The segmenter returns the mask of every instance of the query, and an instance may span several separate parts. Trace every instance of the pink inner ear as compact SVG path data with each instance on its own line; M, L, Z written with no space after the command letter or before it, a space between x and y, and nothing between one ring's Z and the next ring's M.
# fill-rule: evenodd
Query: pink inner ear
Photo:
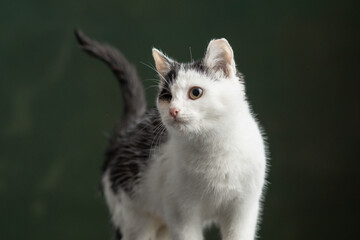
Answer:
M165 76L168 72L170 69L170 64L172 60L171 60L164 55L163 53L158 50L154 48L153 48L152 52L156 67L157 70L160 75Z
M208 67L213 69L216 71L221 70L224 72L226 76L230 77L231 74L236 72L235 68L235 64L234 60L233 51L227 40L223 38L223 39L212 40L209 44L205 58L205 63Z

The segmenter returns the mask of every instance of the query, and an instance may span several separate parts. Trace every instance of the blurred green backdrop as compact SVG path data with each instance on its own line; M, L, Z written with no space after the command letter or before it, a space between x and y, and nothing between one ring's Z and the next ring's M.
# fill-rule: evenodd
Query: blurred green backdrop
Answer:
M359 1L262 0L256 1L158 1L138 0L129 1L99 0L77 1L73 0L51 1L0 1L0 99L0 131L1 135L0 154L0 240L17 239L111 239L112 234L105 204L98 191L103 152L106 145L105 133L110 132L121 113L122 105L117 83L107 67L80 51L73 36L73 28L80 28L90 36L115 45L135 64L147 87L153 82L144 80L156 77L154 72L139 62L152 63L151 47L158 47L179 61L189 61L189 46L195 59L202 57L208 42L213 38L226 37L234 49L238 67L245 75L248 96L268 136L271 154L269 179L260 233L261 239L285 240L324 239L357 239L359 223L359 92ZM148 101L154 104L155 88L147 88ZM217 239L216 234L208 233L209 239Z

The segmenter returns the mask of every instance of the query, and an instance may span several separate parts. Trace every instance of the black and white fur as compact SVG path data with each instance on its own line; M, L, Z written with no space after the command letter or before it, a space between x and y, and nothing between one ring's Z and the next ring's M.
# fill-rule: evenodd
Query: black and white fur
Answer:
M121 123L117 126L107 149L103 170L102 186L113 224L116 229L118 238L126 240L153 240L157 239L188 240L203 240L202 231L204 226L209 223L219 224L223 240L251 240L255 238L266 169L266 154L262 135L246 100L242 76L236 70L232 48L225 39L212 40L209 44L204 59L186 64L179 63L167 57L157 49L153 49L153 56L160 79L157 106L146 111L144 89L133 67L120 52L109 46L100 44L90 39L80 32L76 32L77 39L84 50L107 63L116 75L122 88L125 112ZM189 98L189 92L192 87L199 87L203 89L203 95L197 100ZM171 109L177 109L177 115L170 114Z

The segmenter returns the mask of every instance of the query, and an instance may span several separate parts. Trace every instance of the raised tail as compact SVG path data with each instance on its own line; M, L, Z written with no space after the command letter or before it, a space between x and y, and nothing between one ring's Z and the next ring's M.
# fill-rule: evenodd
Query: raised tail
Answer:
M122 94L124 105L123 123L119 127L121 128L129 123L137 121L146 111L146 104L144 88L137 74L135 67L130 63L128 61L120 51L113 47L105 44L101 44L96 41L89 38L81 30L75 30L75 35L82 49L91 55L105 62L111 69L117 78L122 90Z

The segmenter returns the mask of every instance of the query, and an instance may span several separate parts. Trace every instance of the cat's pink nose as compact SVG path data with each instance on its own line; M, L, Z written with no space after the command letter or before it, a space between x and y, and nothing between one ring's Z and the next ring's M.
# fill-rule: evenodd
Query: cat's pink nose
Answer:
M175 118L176 118L176 117L180 110L176 108L170 108L169 112L172 117Z

